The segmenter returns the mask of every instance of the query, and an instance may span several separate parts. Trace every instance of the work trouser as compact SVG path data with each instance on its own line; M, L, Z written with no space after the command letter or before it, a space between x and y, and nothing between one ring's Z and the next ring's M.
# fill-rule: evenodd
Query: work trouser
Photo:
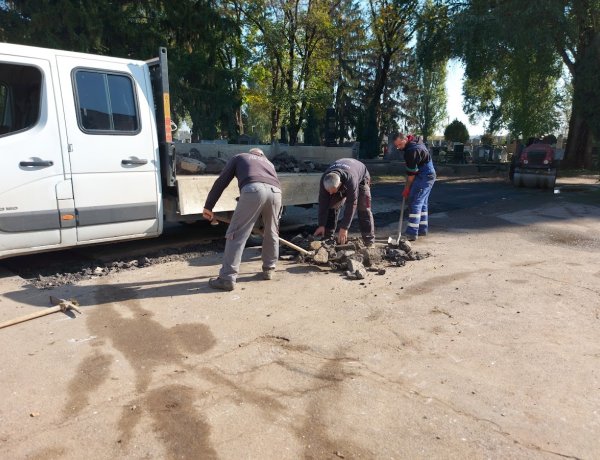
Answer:
M359 226L364 243L373 243L375 239L374 221L371 206L370 178L368 178L359 185L359 191L357 207ZM340 210L346 202L346 198L335 194L331 199L327 220L325 227L325 238L333 237L336 231Z
M430 162L422 168L421 168L412 185L410 190L409 201L409 212L408 225L405 234L408 236L426 236L428 232L428 202L430 194L436 178L436 174L432 162Z
M257 220L262 215L264 230L262 252L262 262L263 270L274 269L279 255L279 220L281 212L282 202L281 190L277 187L259 182L255 182L244 186L241 190L241 194L226 234L226 243L222 267L219 274L220 279L229 280L235 282L238 274L244 247Z

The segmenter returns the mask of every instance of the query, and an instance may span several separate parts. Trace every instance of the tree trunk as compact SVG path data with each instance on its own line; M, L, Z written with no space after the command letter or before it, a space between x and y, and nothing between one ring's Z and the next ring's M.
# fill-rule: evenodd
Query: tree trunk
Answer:
M579 95L578 79L574 77L573 81L574 89L574 93L567 143L564 160L561 165L568 168L587 169L592 168L592 132L586 119L582 112L580 104L582 99Z
M581 35L578 47L577 57L575 61L570 67L573 79L573 98L567 145L563 165L570 168L591 169L593 165L592 158L592 146L595 134L600 137L600 119L598 115L598 106L600 99L598 95L598 73L600 69L600 33L596 31L591 35ZM584 8L578 12L579 18L583 20L587 14L589 7L575 2L579 6Z
M371 96L366 109L366 115L364 130L361 142L361 153L368 158L373 158L378 156L380 152L380 116L381 98L387 81L391 60L391 55L385 54L381 59L381 64L377 70Z
M579 169L588 169L592 167L592 134L586 121L580 114L573 112L569 124L569 131L564 161L562 163L563 167Z
M271 142L275 141L278 139L279 129L279 123L280 113L278 108L273 108L271 111L271 121L270 138Z
M344 85L341 77L338 81L338 84L336 92L336 101L335 105L336 113L336 137L340 146L343 145L345 138L346 121L345 118L346 116L344 108Z
M292 122L289 125L289 145L291 146L296 145L299 130L296 128L296 124Z
M235 120L238 130L238 134L243 136L244 132L244 125L241 107L237 107L235 110Z
M279 66L276 64L272 65L273 71L271 83L271 89L272 93L271 98L271 119L270 138L271 142L278 140L279 131L280 113L280 109L278 105L276 96L278 91L280 82L279 78Z

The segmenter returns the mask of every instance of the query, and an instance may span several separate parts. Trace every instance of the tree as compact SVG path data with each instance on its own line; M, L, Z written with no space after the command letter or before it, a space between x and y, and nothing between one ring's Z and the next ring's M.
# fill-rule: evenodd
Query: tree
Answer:
M366 28L364 24L364 13L361 8L360 3L356 0L341 0L339 7L335 11L333 19L333 27L336 32L333 41L333 62L335 67L333 72L331 85L334 92L334 107L336 111L336 137L340 145L356 131L356 127L361 111L361 98L360 87L363 82L361 65L364 60L367 50L366 41Z
M431 63L428 67L420 65L415 53L408 59L405 83L405 97L402 104L403 108L402 117L404 118L407 130L421 134L426 142L435 132L446 117L446 108L447 100L445 83L446 79L446 62Z
M444 133L444 138L448 141L462 143L466 143L469 139L469 133L465 125L457 119L455 119L445 128Z
M469 68L463 90L465 112L469 114L472 122L476 122L480 115L489 116L487 129L493 132L507 127L513 137L526 138L545 134L558 128L560 115L559 111L562 101L562 95L556 90L561 67L544 57L542 53L519 49L518 50L497 54L493 63L479 69Z
M331 42L333 32L331 19L339 1L313 0L306 2L298 0L247 0L243 10L246 20L257 30L255 47L264 57L260 65L268 65L272 78L271 99L273 103L271 136L276 136L280 122L284 119L287 123L291 144L296 143L298 134L306 119L307 111L310 106L320 107L331 104L330 76Z
M371 39L371 55L369 61L371 71L368 77L368 85L365 89L365 100L364 115L361 122L362 128L359 138L361 142L361 154L371 158L378 155L382 137L382 97L386 91L390 70L397 66L399 60L399 55L406 51L414 30L414 17L418 4L418 0L369 0L370 29ZM388 89L387 93L392 94Z
M322 130L322 126L324 122L324 113L319 113L314 107L310 107L307 112L307 117L306 122L303 128L304 136L304 145L310 145L317 146L321 145Z
M250 58L250 53L244 42L244 32L243 11L242 6L244 0L231 0L220 5L219 10L223 16L229 19L234 33L228 34L225 42L220 49L220 54L221 66L229 71L231 75L230 82L231 86L230 91L233 95L237 96L234 101L234 113L235 131L239 134L245 134L244 117L242 108L243 100L244 81L248 79L248 73Z
M481 144L486 145L493 145L494 141L494 137L492 133L489 132L485 132L481 137Z
M573 94L565 165L590 168L592 136L600 137L600 117L597 109L600 105L600 90L597 83L597 76L600 71L600 0L540 0L525 2L518 0L507 0L492 2L485 0L449 0L453 19L457 54L465 60L468 79L474 79L473 89L480 93L490 90L498 97L483 102L496 121L506 118L506 113L512 112L522 119L528 117L527 107L544 107L539 112L529 118L542 117L556 107L557 100L551 101L552 95L556 93L556 84L562 63L568 68L573 88ZM527 123L521 130L522 121L516 116L512 117L513 129L532 132L532 125ZM483 80L487 89L476 88ZM491 66L494 70L486 72L486 66ZM520 100L518 95L527 96L526 100ZM511 101L506 108L502 107L507 100ZM500 66L494 65L499 56ZM541 127L533 127L538 131L542 131Z
M235 76L232 70L223 66L222 52L223 46L236 31L235 22L220 13L213 2L199 2L192 0L179 1L175 7L169 2L165 6L167 13L163 24L164 34L170 37L170 54L172 103L175 113L179 115L189 113L193 123L192 133L195 138L211 139L228 137L236 134L236 114L241 104L241 95L235 91Z
M225 136L236 131L236 118L241 102L235 69L226 66L223 52L237 35L234 20L218 9L217 0L181 0L175 3L164 0L125 0L118 2L110 0L13 0L0 3L0 27L6 40L17 43L145 60L156 55L159 46L168 46L171 81L171 99L175 121L189 115L193 123L192 132L197 137L215 138Z
M446 108L447 100L445 83L446 79L446 69L450 46L446 32L448 26L447 9L444 5L435 5L432 0L427 0L420 12L417 24L417 39L415 48L408 61L407 83L408 89L406 94L404 116L411 129L421 134L426 142L446 117Z

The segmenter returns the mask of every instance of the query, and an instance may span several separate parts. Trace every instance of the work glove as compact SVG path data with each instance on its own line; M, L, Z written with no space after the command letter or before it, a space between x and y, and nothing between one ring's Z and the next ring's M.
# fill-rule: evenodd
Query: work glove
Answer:
M404 198L408 198L410 193L410 189L408 188L404 188L404 189L402 193L402 197Z

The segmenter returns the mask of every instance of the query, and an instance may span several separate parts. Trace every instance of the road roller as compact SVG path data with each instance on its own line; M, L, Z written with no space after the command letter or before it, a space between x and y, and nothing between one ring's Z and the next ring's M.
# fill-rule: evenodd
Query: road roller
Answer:
M511 166L511 178L514 185L518 187L539 188L554 189L557 175L557 162L555 159L555 151L549 144L539 143L535 143L523 149L519 155L516 155Z

